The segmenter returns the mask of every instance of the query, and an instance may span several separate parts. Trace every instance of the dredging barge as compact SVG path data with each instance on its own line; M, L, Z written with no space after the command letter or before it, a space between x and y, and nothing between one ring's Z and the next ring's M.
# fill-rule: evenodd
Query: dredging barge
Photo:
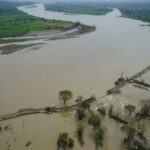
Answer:
M78 103L69 106L59 107L54 106L50 106L43 108L29 108L21 109L18 111L14 113L7 114L0 116L0 121L2 121L15 118L22 116L34 114L45 113L45 114L52 113L57 113L67 111L71 111L77 109L80 104L80 102L76 102ZM144 85L146 85L148 88L149 86L150 85L143 82L139 82L138 80L134 80L137 78L141 76L149 71L150 71L150 65L148 66L139 72L135 74L129 78L125 79L124 78L120 78L119 77L118 82L112 89L108 90L105 96L102 97L104 97L108 95L114 94L116 93L123 87L132 81L133 82ZM96 99L94 96L91 96L91 97L82 101L82 102L86 102L90 104L91 103L97 100Z

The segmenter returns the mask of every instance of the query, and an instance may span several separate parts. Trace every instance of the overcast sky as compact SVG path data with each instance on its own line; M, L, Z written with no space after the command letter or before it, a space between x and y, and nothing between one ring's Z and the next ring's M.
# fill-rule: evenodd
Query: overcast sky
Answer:
M111 1L120 2L124 2L129 1L127 2L131 1L135 1L133 2L139 1L137 2L149 1L150 3L150 0L6 0L9 1L35 1L39 2L37 1L43 2L47 1L48 2L61 1L68 1L66 2L72 1L76 1L74 2L78 1L89 2L97 1L98 2L104 2ZM0 1L4 1L2 0L0 0Z
M150 0L5 0L6 1L22 1L23 2L27 1L30 2L28 1L39 2L79 2L77 1L84 2L150 2ZM0 0L0 1L4 1L4 0Z

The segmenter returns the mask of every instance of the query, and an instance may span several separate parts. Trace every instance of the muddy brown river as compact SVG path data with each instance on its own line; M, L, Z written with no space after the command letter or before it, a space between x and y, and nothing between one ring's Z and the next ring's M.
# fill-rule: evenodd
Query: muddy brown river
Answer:
M19 9L29 14L49 19L54 19L73 21L79 21L88 25L96 25L96 31L79 37L52 41L46 41L40 40L46 44L36 50L29 48L14 53L9 55L0 55L0 115L17 111L19 109L29 107L43 107L51 105L64 106L58 99L58 92L61 90L68 89L72 91L74 95L74 97L68 104L73 102L78 95L82 95L85 99L94 94L99 100L105 94L107 90L113 86L115 80L120 76L122 71L124 72L124 76L130 76L144 68L150 64L150 27L143 27L139 26L146 23L132 19L119 17L121 14L119 10L115 9L110 13L104 16L78 15L67 15L62 13L46 11L41 3L35 7L30 8L24 7L20 7ZM56 145L58 134L64 131L69 132L69 135L75 139L75 145L74 150L95 150L95 145L92 136L92 128L86 125L86 121L81 122L85 127L85 135L84 133L85 145L83 148L79 145L75 136L75 130L79 122L75 121L74 112L69 113L46 115L32 115L10 120L4 122L0 122L0 126L3 127L9 123L13 130L7 131L2 131L0 134L0 150L56 150ZM150 100L150 92L133 87L130 84L122 89L122 94L115 96L108 96L105 101L108 103L112 102L119 109L127 104L132 104L136 105L138 110L141 100ZM102 118L102 123L106 128L106 135L102 150L123 150L121 143L124 134L120 131L120 124L106 117L107 118ZM148 121L146 127L146 135L150 140L150 121ZM142 78L150 84L150 73L146 73ZM31 145L29 147L25 147L26 143L32 141Z

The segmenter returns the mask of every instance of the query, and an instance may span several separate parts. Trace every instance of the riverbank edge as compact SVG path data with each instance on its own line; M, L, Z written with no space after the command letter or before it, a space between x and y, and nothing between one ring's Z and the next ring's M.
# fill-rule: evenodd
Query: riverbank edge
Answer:
M77 36L79 35L88 33L93 32L97 29L96 28L95 26L91 26L79 23L78 22L77 26L75 22L71 27L67 27L63 29L59 29L54 31L50 30L37 31L32 33L29 33L23 36L17 37L12 37L0 38L0 44L4 44L16 42L23 42L33 40L47 39L49 40L62 39L62 34L63 36L63 38L70 38L68 37L75 35L73 36ZM47 35L43 35L44 31L46 34Z
M149 27L150 26L150 22L146 21L144 21L141 19L136 18L128 16L128 15L123 14L119 8L118 8L121 13L121 15L119 17L127 19L133 19L131 20L141 21L141 23L144 23L140 25L141 27L144 26L142 27L147 26Z

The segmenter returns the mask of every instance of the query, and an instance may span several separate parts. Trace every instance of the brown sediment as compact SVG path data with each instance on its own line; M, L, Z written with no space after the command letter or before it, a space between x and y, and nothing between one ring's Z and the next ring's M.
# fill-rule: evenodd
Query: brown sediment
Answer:
M22 42L29 41L29 39L0 39L0 44L4 44L18 42Z
M11 44L0 47L1 54L11 54L12 53L23 49L26 48L38 45L42 45L44 43L36 43L32 44L21 44L23 45L19 44Z

